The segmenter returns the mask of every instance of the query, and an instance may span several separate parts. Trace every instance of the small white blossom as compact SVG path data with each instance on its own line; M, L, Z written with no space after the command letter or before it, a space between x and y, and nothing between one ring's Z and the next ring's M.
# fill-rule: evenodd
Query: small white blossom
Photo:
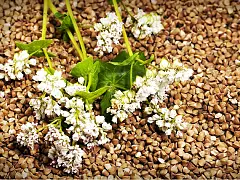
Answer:
M52 164L56 167L63 167L63 171L69 173L76 173L78 172L82 162L82 156L84 155L84 151L77 145L73 146L70 145L70 141L69 137L64 134L64 133L59 131L58 129L51 125L50 127L49 125L49 130L45 137L45 140L49 141L52 145L50 151L49 149L48 157L52 160Z
M69 83L65 88L66 93L70 95L70 96L74 96L77 91L86 91L86 86L81 85L81 83L79 85L78 83L72 84ZM82 82L83 84L83 82L81 79L80 82Z
M105 122L102 124L103 129L107 131L111 130L112 128L113 127L109 124Z
M9 81L11 79L16 79L20 80L23 79L23 71L25 74L29 74L31 73L30 66L31 65L35 66L36 64L32 63L32 60L29 60L29 55L27 51L25 50L18 53L15 53L14 56L13 60L9 59L8 62L3 65L0 65L0 70L4 71L4 73L0 73L0 79L6 78L4 79L7 81Z
M59 71L55 71L53 75L52 74L48 74L44 69L42 69L38 71L34 77L33 75L33 80L42 82L38 85L38 89L41 91L46 92L46 93L51 95L57 99L59 99L64 96L63 95L61 90L66 87L66 83L62 77L61 76L62 73Z
M84 82L85 81L83 77L80 77L79 76L78 81L82 86Z
M100 23L96 23L94 26L94 28L99 34L97 37L97 46L94 50L94 51L98 51L101 54L99 55L103 55L104 52L108 52L108 53L112 52L113 46L112 48L112 44L118 44L122 34L122 24L118 19L115 13L109 12L108 12L106 18L102 18L100 19Z
M161 24L161 20L160 16L153 12L147 14L140 9L138 9L138 14L133 16L135 17L133 18L130 16L128 16L126 23L126 25L127 27L132 26L131 30L135 38L143 39L146 37L151 35L152 34L156 35L157 34L163 29L164 29L163 25Z
M28 146L29 148L34 149L34 144L39 142L39 138L36 127L38 125L34 123L26 122L28 123L21 126L21 131L17 136L17 141L20 145L24 146Z
M0 97L3 98L4 98L5 94L3 91L0 91Z

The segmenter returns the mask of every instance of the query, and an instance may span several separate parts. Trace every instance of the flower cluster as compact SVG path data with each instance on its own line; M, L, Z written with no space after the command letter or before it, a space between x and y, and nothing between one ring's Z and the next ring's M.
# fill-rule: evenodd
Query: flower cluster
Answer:
M19 80L23 79L23 72L26 74L30 74L31 72L30 65L36 66L36 59L29 59L30 56L26 50L25 50L15 54L13 60L9 59L7 63L4 65L0 64L0 70L3 71L4 71L4 73L0 73L0 79L4 79L3 78L7 81L8 81L11 79L15 80L15 79Z
M42 119L46 117L53 118L59 117L64 119L64 122L70 126L66 129L69 134L72 134L72 139L77 142L81 142L85 144L89 147L97 145L104 144L110 140L106 137L108 131L112 128L110 124L106 123L104 116L96 116L92 110L92 104L86 104L81 97L75 96L76 92L81 91L86 91L86 86L84 86L84 77L78 77L78 82L73 84L62 79L61 72L55 71L53 75L49 74L44 70L39 70L34 78L35 80L42 81L38 86L39 89L48 94L53 96L42 97L38 99L31 99L30 104L35 111L36 117L38 120ZM58 93L53 93L53 91L58 91ZM57 96L56 94L62 94Z
M78 97L74 97L70 99L66 97L63 98L59 100L59 102L65 105L66 110L61 113L64 118L66 118L64 122L69 125L69 128L67 129L68 133L72 133L72 138L75 142L80 141L85 144L89 147L97 145L106 144L109 140L106 136L107 135L107 131L111 130L111 125L105 122L105 117L103 116L95 116L93 111L92 110L92 106L90 105L85 104L82 99Z
M34 149L34 144L39 142L39 138L36 127L38 125L34 123L26 122L28 123L21 126L21 131L17 136L17 141L20 145L24 146L28 146L29 148Z
M138 9L138 13L132 17L129 15L126 21L126 27L130 27L131 25L131 30L135 38L143 39L146 37L152 35L150 34L154 34L154 35L158 33L163 29L164 29L163 25L161 24L161 20L160 16L153 12L147 14L140 9Z
M188 124L187 123L182 121L182 115L177 115L177 113L175 109L170 110L166 108L162 108L160 109L156 108L153 106L152 108L144 109L148 112L147 113L155 114L148 118L148 122L152 124L155 120L157 126L167 135L170 135L174 130L174 132L176 131L178 136L182 136L182 132L180 130L186 129Z
M64 96L63 95L60 89L66 87L66 83L64 79L60 76L63 74L59 71L55 71L54 74L51 74L46 71L44 69L40 69L34 77L33 75L33 80L42 82L37 86L39 90L45 92L58 99L59 99Z
M115 92L114 97L111 101L112 107L107 109L107 112L112 114L113 115L112 121L115 123L117 123L117 119L119 119L121 121L125 120L128 116L129 113L133 113L136 109L140 109L141 107L140 102L135 102L135 98L136 94L135 91L128 90L123 92L119 90Z
M29 105L32 106L35 112L35 116L37 120L40 120L45 118L46 116L51 117L56 117L57 114L59 116L61 113L61 108L57 102L53 99L49 97L42 97L44 98L36 99L32 99L30 100Z
M161 130L165 131L168 135L174 130L181 130L185 128L186 124L182 122L182 117L177 115L176 110L169 110L165 108L160 109L160 105L167 97L167 93L165 93L169 90L169 85L175 81L184 81L188 79L194 72L190 69L184 68L182 64L176 59L172 65L165 59L162 60L159 66L155 66L160 69L147 69L146 74L144 77L137 76L135 81L133 90L129 91L129 90L123 92L119 91L116 91L111 102L111 106L106 110L114 116L112 120L115 124L119 118L120 122L128 118L128 115L133 113L137 109L141 109L141 103L145 103L145 107L144 111L149 115L148 122L151 123L155 121Z
M52 164L56 167L63 167L64 172L71 173L76 173L81 166L82 161L82 157L84 153L84 151L77 145L73 145L75 146L70 145L70 138L58 129L52 125L50 125L49 128L48 132L45 137L45 140L49 142L52 145L48 153L48 157L52 160Z
M118 44L122 34L122 25L123 23L119 21L115 13L111 12L108 12L106 18L102 18L100 19L100 23L96 23L94 26L94 28L99 34L97 37L97 47L93 50L98 51L99 51L100 55L103 55L103 52L108 52L108 53L112 52L113 46L112 48L112 44Z

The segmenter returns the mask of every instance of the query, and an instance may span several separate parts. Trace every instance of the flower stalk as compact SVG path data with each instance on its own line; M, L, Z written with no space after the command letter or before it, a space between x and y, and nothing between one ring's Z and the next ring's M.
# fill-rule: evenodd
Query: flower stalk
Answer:
M83 59L86 59L87 57L87 55L83 40L83 38L82 37L79 29L75 19L73 15L73 14L70 4L69 0L65 0L66 5L68 13L70 17L74 27L74 29L76 33L78 40L79 40L83 55Z
M75 48L81 59L82 60L84 59L83 54L75 39L74 38L73 34L72 33L69 29L66 29L66 31L72 43ZM53 14L56 14L58 12L56 8L53 4L51 0L48 0L48 5ZM60 22L62 22L61 19Z
M42 33L42 40L45 40L46 39L47 23L47 19L48 21L47 17L48 5L48 1L46 0L44 0L44 4L43 17ZM45 48L43 48L43 51L48 63L50 69L52 69L52 63Z
M130 44L129 40L127 36L126 30L125 29L123 25L122 27L122 31L126 47L128 52L131 57L133 54ZM120 13L118 8L117 1L115 0L113 0L113 5L117 16L120 22L122 22L121 14Z

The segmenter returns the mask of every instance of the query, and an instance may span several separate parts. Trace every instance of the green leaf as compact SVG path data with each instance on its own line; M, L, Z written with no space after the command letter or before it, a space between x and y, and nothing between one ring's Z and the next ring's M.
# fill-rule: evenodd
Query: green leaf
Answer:
M53 41L49 39L47 40L36 40L28 44L20 43L21 42L16 42L16 46L20 49L23 50L27 50L29 54L32 54L33 52L37 52L43 48L47 48Z
M135 62L135 64L133 66L133 83L136 79L136 76L141 76L141 77L145 76L146 72L146 67L139 62Z
M53 75L55 71L53 68L48 67L44 67L44 70L49 74Z
M122 62L128 58L129 58L129 54L125 51L121 51L111 62Z
M70 16L66 16L62 19L62 23L60 27L57 28L61 31L65 31L67 29L73 30L74 29L73 24L71 20Z
M131 56L121 62L108 62L111 64L121 66L125 66L130 64L134 61L135 61L138 56L138 52L136 53L135 53Z
M99 60L96 60L93 65L92 71L89 73L92 73L92 77L91 75L92 79L92 83L90 89L91 91L95 91L97 87L98 79L98 75L100 71L100 64Z
M141 62L142 65L143 63L143 65L151 63L154 59L154 56L153 53L147 61L144 55L144 59L145 58L143 62ZM143 60L142 58L141 60Z
M112 0L108 0L108 3L111 5L113 5L113 1ZM118 4L121 0L116 0Z
M112 97L115 92L115 89L109 89L104 95L100 103L101 111L102 114L104 114L107 108L111 106L111 101Z
M68 42L69 42L70 39L67 33L68 32L64 32L62 36L63 41Z
M37 51L37 52L33 54L33 56L40 57L41 57L45 56L44 52L41 50ZM56 55L52 53L47 51L48 56L51 57L56 57Z
M87 78L89 73L92 71L93 67L93 59L92 57L88 57L88 58L76 64L76 66L72 69L70 73L73 77L77 78L82 77L84 77L85 81L89 80Z
M63 20L63 19L66 15L67 14L62 14L58 12L57 12L53 15L58 19Z
M90 103L92 103L99 97L103 94L110 88L109 86L105 86L105 87L100 88L97 90L93 92L78 91L74 94L81 97L86 100Z
M99 80L97 88L100 88L106 86L118 87L122 89L129 89L129 76L130 66L119 66L113 65L109 63L103 62L101 62L101 70L99 74Z
M55 17L61 20L61 26L57 27L57 29L61 32L62 36L62 39L67 42L70 40L70 39L66 31L66 29L68 29L73 33L74 33L74 29L73 24L71 20L70 16L66 15L67 14L62 14L58 12L56 14L55 12Z
M140 51L139 53L139 57L140 59L145 61L146 59L146 58L143 52Z

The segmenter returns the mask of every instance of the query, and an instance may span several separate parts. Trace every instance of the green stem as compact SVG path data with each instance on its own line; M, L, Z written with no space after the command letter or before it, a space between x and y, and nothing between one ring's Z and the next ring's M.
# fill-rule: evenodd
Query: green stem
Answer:
M59 118L57 118L49 124L45 126L44 126L36 131L39 132L47 128L49 125L54 124L54 123L59 121L60 120L62 119L58 117Z
M161 69L155 66L150 63L148 64L146 65L148 65L158 70L162 70ZM146 64L145 63L146 62L138 58L135 59L142 64Z
M43 47L43 51L48 63L50 69L52 70L53 68L52 67L52 63L49 57L46 49L44 48Z
M47 23L47 17L48 5L48 1L46 0L44 0L44 4L43 17L42 32L42 40L45 40L46 39ZM45 48L43 48L43 51L48 63L50 69L52 69L52 63L49 57Z
M130 43L128 39L126 31L123 25L122 27L122 31L126 47L128 52L131 57L133 54L130 44ZM121 14L120 14L116 0L113 0L113 5L117 16L119 21L122 22Z
M46 37L47 25L47 17L48 5L47 0L44 0L44 6L43 13L43 17L42 32L42 38L44 41Z
M130 90L132 87L132 85L133 81L132 83L133 77L133 68L134 60L131 64L130 71Z
M78 26L74 17L73 14L69 1L70 0L65 0L66 5L68 13L70 17L74 27L77 37L80 43L81 48L83 53L83 58L86 59L87 57L87 55L83 40L83 39L79 30Z
M74 38L73 34L72 33L69 29L66 29L66 31L73 45L77 51L81 59L83 60L83 55L81 50ZM58 12L56 8L53 4L51 0L48 0L48 5L53 14L56 14ZM62 22L60 19L59 21L62 23Z
M91 86L92 82L92 73L90 73L88 79L89 79L88 84L86 90L88 92Z
M116 88L124 90L124 91L128 89L118 85L113 85L114 88Z
M83 54L80 48L75 40L73 35L69 29L66 29L66 31L73 45L77 51L81 59L84 60Z

